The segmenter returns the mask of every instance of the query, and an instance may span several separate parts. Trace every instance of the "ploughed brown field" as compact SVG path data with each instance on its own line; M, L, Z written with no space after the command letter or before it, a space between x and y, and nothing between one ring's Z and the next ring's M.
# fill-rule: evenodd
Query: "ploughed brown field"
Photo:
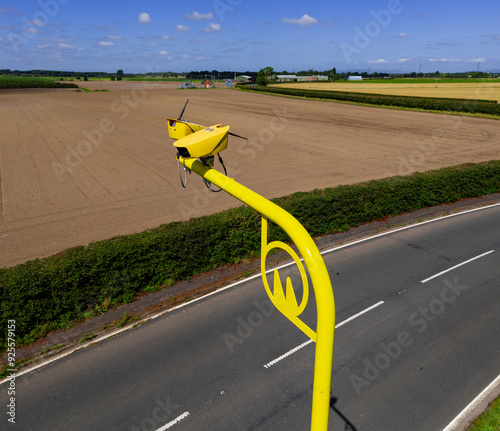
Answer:
M230 124L232 132L248 137L248 142L231 136L228 148L222 155L230 176L268 198L304 191L433 169L468 162L479 162L499 158L500 122L494 120L394 110L270 96L227 89L177 90L177 83L89 82L85 86L96 89L101 85L110 92L81 93L74 90L61 91L3 92L0 96L0 266L10 266L28 260L53 254L64 249L119 235L136 232L176 220L184 220L240 205L238 201L224 193L210 193L196 174L190 176L187 190L182 188L179 182L174 149L166 127L166 116L177 117L186 100L190 99L184 118L205 125Z

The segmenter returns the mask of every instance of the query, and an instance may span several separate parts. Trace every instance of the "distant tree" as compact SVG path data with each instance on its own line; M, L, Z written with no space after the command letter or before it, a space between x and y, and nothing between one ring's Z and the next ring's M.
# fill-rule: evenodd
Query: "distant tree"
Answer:
M123 70L121 69L119 69L116 74L116 80L122 80L123 74Z
M435 72L435 77L439 77L440 76L440 72L438 71Z
M86 72L84 75L84 79L82 80L87 81L88 81L88 75Z
M110 78L111 81L115 81L115 76L113 75L111 75Z
M265 67L258 72L256 82L260 85L264 85L264 86L270 83L276 82L277 78L277 74L272 67Z

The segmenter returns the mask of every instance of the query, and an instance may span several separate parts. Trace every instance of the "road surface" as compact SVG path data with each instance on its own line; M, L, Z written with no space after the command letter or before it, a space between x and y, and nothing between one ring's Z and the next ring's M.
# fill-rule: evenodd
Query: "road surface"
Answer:
M330 430L344 430L346 419L357 431L442 431L466 405L500 374L500 294L500 205L385 234L329 251L324 256L333 284L337 309L337 325L333 368L332 395L336 400L330 415ZM4 413L2 429L34 430L131 430L309 430L315 344L270 306L260 279L256 277L165 314L134 329L17 378L15 386L16 425L9 424ZM303 318L314 326L315 309L312 297ZM290 275L295 285L298 280L296 268L287 267L280 270L281 278ZM7 383L0 386L0 406L8 405Z

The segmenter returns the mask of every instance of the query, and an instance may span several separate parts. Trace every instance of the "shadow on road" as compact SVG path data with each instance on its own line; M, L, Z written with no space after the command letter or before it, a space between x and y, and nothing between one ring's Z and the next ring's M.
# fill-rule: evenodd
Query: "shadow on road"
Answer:
M344 430L345 431L357 431L357 429L348 419L348 418L343 415L341 411L339 411L335 406L336 401L337 403L337 398L332 396L330 400L330 406L334 413L338 415L344 422L345 423Z

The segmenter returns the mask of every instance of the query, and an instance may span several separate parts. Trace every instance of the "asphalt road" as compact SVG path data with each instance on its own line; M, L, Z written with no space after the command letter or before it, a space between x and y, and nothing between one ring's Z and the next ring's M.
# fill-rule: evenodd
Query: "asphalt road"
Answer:
M345 419L358 431L442 431L500 372L500 205L394 232L328 252L324 256L333 284L337 310L337 325L333 368L332 395L337 400L330 413L330 430L345 430ZM309 430L314 360L314 343L307 343L307 337L270 306L260 279L256 278L178 309L129 331L18 378L15 385L16 425L8 423L6 413L2 414L2 430L104 430L108 431L157 430ZM304 320L314 326L315 308L313 297L304 313ZM297 271L292 267L280 269L281 279L290 274L295 286L298 282ZM0 385L0 404L6 411L8 384ZM302 344L300 349L281 357Z

